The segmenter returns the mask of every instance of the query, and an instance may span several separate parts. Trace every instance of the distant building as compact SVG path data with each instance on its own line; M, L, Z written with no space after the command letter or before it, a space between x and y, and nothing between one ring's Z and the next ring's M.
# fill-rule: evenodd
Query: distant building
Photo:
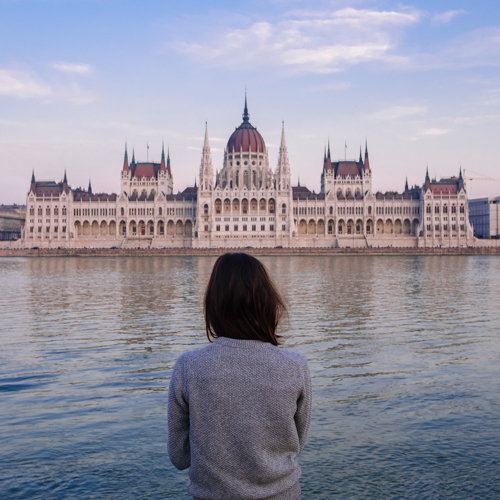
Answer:
M483 238L487 239L492 238L500 238L500 197L494 198L484 198L469 200L469 219L474 228L474 236L478 238Z
M0 241L10 241L17 240L21 238L22 227L25 223L26 207L14 204L15 205L0 205Z
M61 183L36 181L33 174L27 198L28 214L23 237L24 246L59 247L183 247L187 248L296 247L368 247L464 246L472 243L473 233L468 218L467 196L461 171L457 177L431 181L427 172L423 186L409 188L407 182L402 192L372 193L372 173L367 146L357 160L332 160L329 145L324 155L320 192L316 193L303 186L292 186L290 165L283 125L276 169L271 169L267 148L262 136L250 122L246 98L242 122L231 135L226 146L222 168L214 172L208 133L206 128L199 172L199 184L174 194L170 155L162 152L160 163L136 162L134 153L129 164L127 148L121 173L119 194L94 193L90 184L87 190L69 188L66 172Z

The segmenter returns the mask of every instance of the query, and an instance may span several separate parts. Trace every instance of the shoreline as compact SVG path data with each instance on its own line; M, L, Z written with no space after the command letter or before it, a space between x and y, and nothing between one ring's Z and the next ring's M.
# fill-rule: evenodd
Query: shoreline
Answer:
M217 256L229 252L242 252L254 255L290 255L294 256L311 255L327 255L350 256L365 255L388 256L400 255L413 256L440 256L463 255L500 255L500 248L496 247L439 248L393 248L389 247L379 248L308 248L228 248L206 249L181 248L159 249L39 249L35 250L29 249L0 249L0 258L5 257L100 257L104 256L113 257L122 257L139 256L143 257L154 256Z

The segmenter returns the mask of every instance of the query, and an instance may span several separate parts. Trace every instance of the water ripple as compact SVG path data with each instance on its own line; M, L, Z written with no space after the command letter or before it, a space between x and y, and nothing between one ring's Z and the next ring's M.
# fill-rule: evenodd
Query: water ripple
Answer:
M500 260L493 256L417 257L336 256L263 256L263 260L286 298L289 314L280 327L287 348L298 350L308 357L313 383L314 410L308 441L301 457L303 498L326 499L372 498L464 499L500 497L500 385L498 376L500 365ZM168 382L175 359L184 351L206 344L202 313L202 294L215 257L155 257L143 258L93 258L1 259L0 264L0 400L3 406L0 415L0 498L18 499L115 498L188 498L185 492L187 476L171 467L166 454L166 406Z

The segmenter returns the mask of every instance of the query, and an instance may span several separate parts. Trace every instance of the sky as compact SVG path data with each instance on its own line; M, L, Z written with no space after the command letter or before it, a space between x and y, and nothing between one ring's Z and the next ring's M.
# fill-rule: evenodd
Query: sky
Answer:
M169 150L176 193L194 183L199 171L205 123L208 127L214 169L221 169L224 148L234 128L240 125L246 87L251 123L258 128L268 147L271 167L276 168L282 121L284 122L293 181L319 192L325 144L329 141L333 159L358 158L360 145L367 141L375 191L403 190L406 178L410 185L423 183L427 166L432 179L457 175L461 166L467 177L492 177L498 180L468 180L468 197L500 196L500 1L421 0L411 3L380 0L327 1L319 0L175 1L161 0L0 0L0 204L25 203L33 169L37 180L61 180L66 169L69 185L87 187L90 178L94 192L118 192L125 144L138 161L160 161L162 141Z

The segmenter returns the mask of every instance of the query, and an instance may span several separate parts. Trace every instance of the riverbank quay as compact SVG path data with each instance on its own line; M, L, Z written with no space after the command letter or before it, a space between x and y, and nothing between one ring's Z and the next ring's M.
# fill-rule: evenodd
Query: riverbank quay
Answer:
M380 256L427 256L500 255L500 247L435 248L397 248L387 247L385 248L354 248L350 249L338 248L233 248L199 249L187 248L143 249L0 249L0 258L5 257L125 257L174 256L217 256L229 252L244 252L256 256L283 255L304 256L308 255L359 256L369 255Z

